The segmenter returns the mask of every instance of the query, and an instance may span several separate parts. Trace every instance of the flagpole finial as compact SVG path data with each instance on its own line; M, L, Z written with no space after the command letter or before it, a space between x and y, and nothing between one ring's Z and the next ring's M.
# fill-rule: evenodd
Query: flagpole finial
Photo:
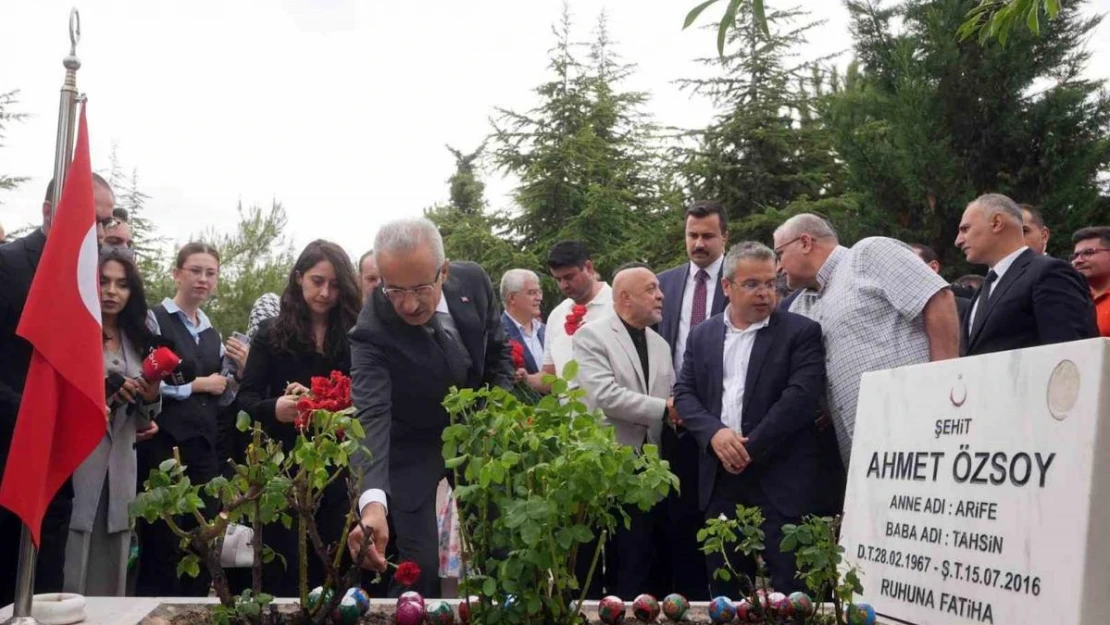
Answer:
M77 71L82 64L76 55L76 47L80 40L81 34L81 29L80 18L78 10L74 6L71 10L69 18L69 36L71 43L71 47L69 55L63 61L64 67L68 70Z

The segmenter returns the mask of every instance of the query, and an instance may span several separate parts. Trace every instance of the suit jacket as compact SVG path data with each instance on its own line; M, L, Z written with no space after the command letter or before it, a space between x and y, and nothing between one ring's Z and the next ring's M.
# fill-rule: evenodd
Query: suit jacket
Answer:
M527 373L532 374L536 373L540 370L539 363L537 363L529 350L528 350L521 332L514 321L507 312L503 312L501 317L502 321L502 325L509 340L514 340L525 346L524 354L526 369ZM537 335L541 345L543 345L545 340L545 326L538 316L533 322L534 331Z
M161 410L161 398L149 403L141 400L133 405L128 404L117 407L113 413L107 431L89 457L73 473L74 496L70 527L71 531L92 532L105 479L109 479L108 490L107 531L113 533L127 530L131 527L128 506L135 497L139 480L135 444L139 416L152 421ZM129 379L142 375L142 360L146 351L144 347L133 345L126 333L121 333L121 350L124 354L125 368L120 374Z
M606 422L614 428L617 443L639 449L646 440L654 441L658 444L666 411L666 403L675 380L670 350L666 342L651 327L645 330L648 349L648 370L649 379L645 379L640 357L626 327L616 314L584 324L575 334L573 344L574 358L579 366L578 383L586 391L586 404L591 410L598 409L604 414Z
M761 487L766 498L785 516L799 517L812 511L815 501L814 483L819 473L819 450L818 435L814 421L819 402L825 391L824 349L820 325L794 313L776 311L771 314L768 325L757 332L746 374L742 416L742 429L751 463L737 478L746 478ZM689 337L683 367L675 388L675 404L688 430L697 440L702 451L699 468L700 503L703 509L708 505L721 464L710 444L713 435L725 426L721 420L723 387L723 352L726 328L723 314L714 316L695 328Z
M688 262L658 274L658 279L665 298L664 303L663 318L657 331L673 349L676 344L679 332L682 303L690 267ZM711 310L707 312L707 317L721 313L725 309L727 302L719 275L709 277L715 282L715 293Z
M0 247L0 364L0 458L0 480L3 475L30 362L32 347L28 342L15 334L29 291L31 284L45 245L46 237L40 229L30 234ZM68 481L63 489L72 494ZM0 517L7 513L0 507Z
M1038 255L1027 249L1019 256L997 282L988 300L986 316L981 326L969 333L972 321L972 305L962 315L962 331L967 340L962 346L961 355L975 355L1097 337L1098 333L1094 305L1084 278L1067 262L1048 256ZM980 294L976 291L973 302Z
M390 506L413 512L424 502L435 497L437 485L444 473L441 436L450 419L442 403L450 388L450 368L443 350L424 327L409 325L397 315L384 293L376 289L364 306L351 336L352 399L366 433L365 444L371 456L357 458L363 477L362 490L382 489L390 499ZM513 371L510 352L501 321L500 311L489 277L481 267L471 262L452 262L442 292L458 331L472 361L464 387L476 389L486 384L512 388Z

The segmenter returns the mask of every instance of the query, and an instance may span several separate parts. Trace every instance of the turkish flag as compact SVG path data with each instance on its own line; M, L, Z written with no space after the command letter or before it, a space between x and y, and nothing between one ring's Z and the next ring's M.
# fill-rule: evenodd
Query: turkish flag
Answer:
M82 106L74 156L16 333L32 344L33 352L0 491L0 504L20 517L29 529L35 545L39 545L42 520L49 502L81 463L90 455L106 432L107 425L98 270L98 243L85 110Z

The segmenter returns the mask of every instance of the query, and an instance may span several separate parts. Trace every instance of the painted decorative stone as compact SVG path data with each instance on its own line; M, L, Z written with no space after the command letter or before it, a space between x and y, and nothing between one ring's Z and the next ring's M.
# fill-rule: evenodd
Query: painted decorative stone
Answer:
M326 603L330 602L333 595L333 591L330 588L325 595L323 592L323 586L319 586L310 591L308 598L308 608L311 610L316 608L321 602Z
M406 591L400 595L397 602L398 606L403 603L412 602L418 603L422 609L425 607L425 601L421 594L415 591Z
M789 595L788 598L792 606L793 614L806 617L813 615L815 608L813 601L806 593L799 591Z
M429 625L454 625L455 621L455 615L451 605L445 601L437 600L427 604L425 610L425 619Z
M655 621L660 613L660 607L659 603L655 597L649 594L641 594L634 599L633 606L633 614L639 621L647 623Z
M361 614L366 614L370 608L370 598L367 592L360 587L351 587L345 595L343 601L346 601L349 597L358 607Z
M708 607L708 614L711 621L715 624L720 625L729 623L736 617L736 611L732 601L728 597L720 596L711 600Z
M745 598L734 604L734 607L736 611L736 620L740 623L756 622L759 617L754 606Z
M772 592L767 597L770 607L770 613L782 616L790 616L793 612L792 606L789 601L788 597L784 594L780 592Z
M421 625L424 619L424 606L420 603L410 600L411 601L399 602L395 611L394 618L396 625Z
M690 606L689 602L683 595L676 593L672 593L665 597L662 604L662 610L664 615L670 620L676 622L682 621Z
M618 597L610 595L600 600L598 606L598 615L600 620L608 625L617 625L623 622L625 615L625 603Z
M851 604L848 609L849 622L853 623L858 622L864 625L874 625L876 621L876 615L872 605L865 603Z
M356 625L361 618L363 613L354 597L351 596L350 590L331 613L331 622L337 625Z

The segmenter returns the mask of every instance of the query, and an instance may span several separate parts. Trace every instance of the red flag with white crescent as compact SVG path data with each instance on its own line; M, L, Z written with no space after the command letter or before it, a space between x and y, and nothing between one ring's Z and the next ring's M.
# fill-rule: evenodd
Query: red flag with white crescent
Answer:
M75 152L16 334L30 342L33 352L0 491L0 504L20 517L30 530L35 546L39 545L42 520L49 502L81 463L90 455L107 430L101 319L99 297L98 245L86 116L82 106Z

